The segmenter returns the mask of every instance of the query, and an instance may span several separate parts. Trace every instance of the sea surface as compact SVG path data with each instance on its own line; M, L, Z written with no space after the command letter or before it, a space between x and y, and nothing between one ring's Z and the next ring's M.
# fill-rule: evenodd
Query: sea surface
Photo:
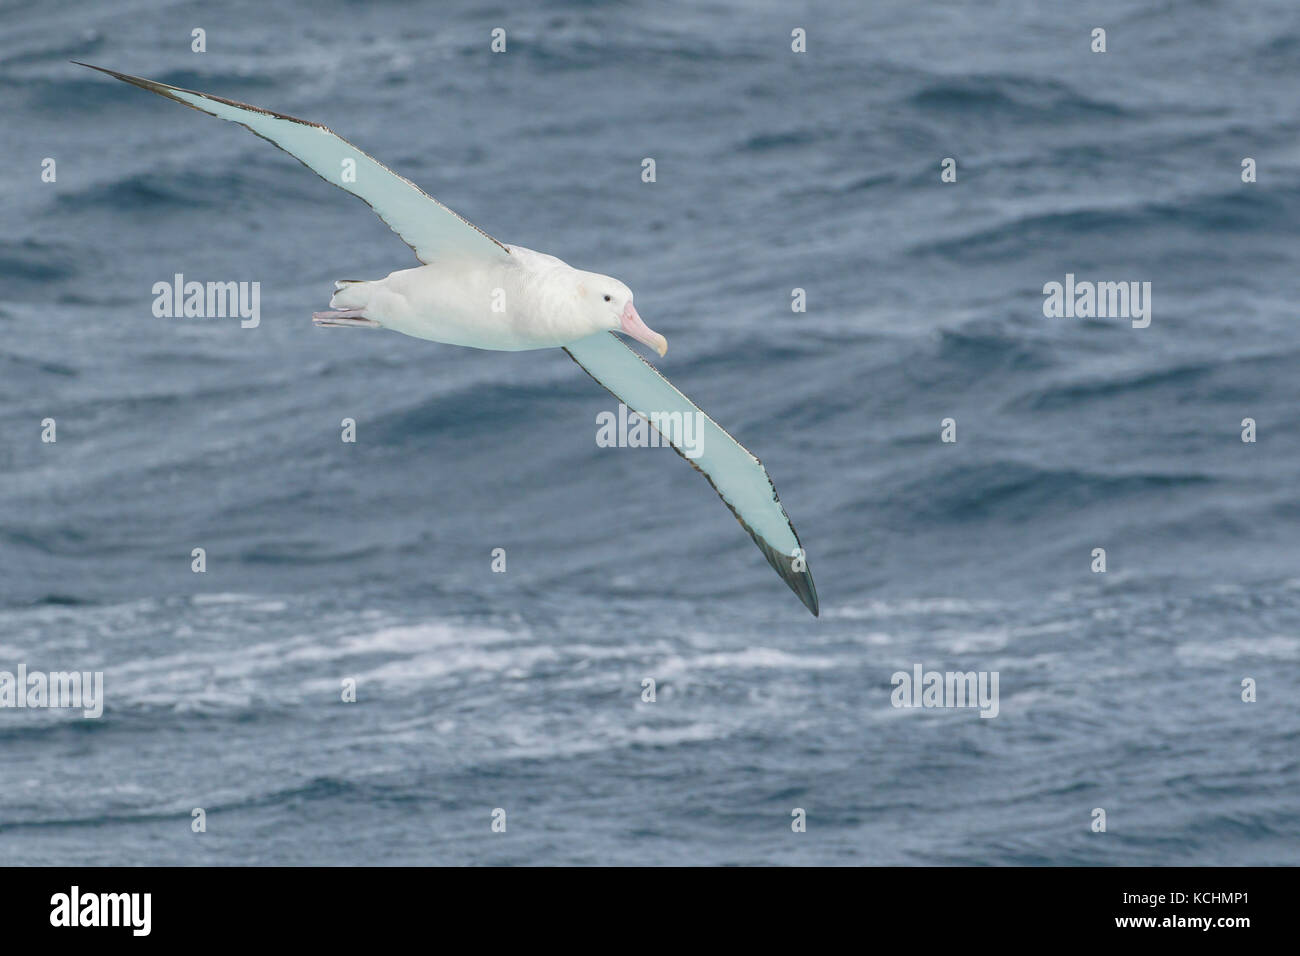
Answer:
M95 3L0 3L0 671L103 671L105 713L0 708L0 864L991 864L1293 864L1300 861L1300 262L1300 6L1289 2L693 3ZM595 416L617 406L561 352L481 353L385 333L313 329L337 278L378 278L417 261L362 204L247 132L68 63L75 58L325 123L494 235L627 282L647 323L672 343L661 370L765 462L806 548L823 614L808 615L701 478L666 448L598 448ZM190 280L260 282L260 321L154 317L152 287L180 273ZM1151 322L1043 316L1044 284L1077 280L1151 282ZM1000 710L894 708L892 674L924 670L997 672Z

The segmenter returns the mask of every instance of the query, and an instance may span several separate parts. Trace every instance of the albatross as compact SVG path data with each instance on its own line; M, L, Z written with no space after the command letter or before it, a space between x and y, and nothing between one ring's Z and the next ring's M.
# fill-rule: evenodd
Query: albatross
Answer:
M312 314L315 325L326 328L387 329L439 343L501 351L560 348L630 410L642 417L688 462L706 478L779 575L814 616L819 614L818 598L804 551L763 464L615 334L622 334L664 356L668 341L641 320L628 287L610 276L576 269L556 257L500 242L324 126L210 94L193 91L77 61L72 61L218 118L237 123L291 155L328 182L362 199L412 249L421 266L396 271L377 281L337 281L329 310ZM687 453L680 431L658 425L692 416L704 429Z

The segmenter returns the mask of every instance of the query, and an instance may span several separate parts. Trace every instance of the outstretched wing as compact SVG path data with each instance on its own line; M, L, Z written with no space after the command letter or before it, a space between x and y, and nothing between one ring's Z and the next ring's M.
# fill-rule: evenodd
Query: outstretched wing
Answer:
M290 154L327 181L360 198L411 247L422 263L452 256L509 256L504 245L324 126L208 94L187 90L80 62L72 61L221 119L236 122Z
M797 535L761 462L713 421L638 354L611 333L603 332L568 345L564 350L600 384L631 409L647 420L681 455L707 479L780 576L814 615L820 614L816 589ZM698 416L703 441L696 444L701 453L692 458L674 425L689 415Z

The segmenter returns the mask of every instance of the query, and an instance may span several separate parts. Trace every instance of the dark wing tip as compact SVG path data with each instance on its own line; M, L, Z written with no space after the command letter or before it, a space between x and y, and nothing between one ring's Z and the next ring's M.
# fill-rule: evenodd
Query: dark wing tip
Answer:
M770 545L746 526L746 530L750 530L751 537L767 559L772 567L814 616L819 618L819 601L815 585L804 558L804 570L800 571L794 569L792 556L784 554Z
M70 62L76 65L80 65L114 77L120 80L148 89L153 85L157 85L148 80L119 72L80 61L72 60Z
M113 77L130 84L165 97L183 105L201 112L206 112L192 103L172 94L176 92L183 93L211 101L307 126L313 127L331 132L323 125L292 116L212 94L182 88L78 61L72 60L71 63L87 67Z
M184 90L141 77L123 73L79 61L72 60L71 62L100 72L130 84L173 100L191 108L198 108L172 95L173 90L194 94L205 98L219 99L196 91Z

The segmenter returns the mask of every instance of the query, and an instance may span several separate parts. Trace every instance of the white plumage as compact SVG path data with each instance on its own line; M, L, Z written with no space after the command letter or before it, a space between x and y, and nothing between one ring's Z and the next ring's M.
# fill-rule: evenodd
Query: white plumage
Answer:
M382 280L340 283L330 303L332 310L353 310L382 327L437 342L484 349L512 351L559 347L602 331L612 331L632 292L608 277L582 272L554 257L511 245L508 256L447 255L421 267L397 271ZM614 300L607 305L602 298L606 291Z

